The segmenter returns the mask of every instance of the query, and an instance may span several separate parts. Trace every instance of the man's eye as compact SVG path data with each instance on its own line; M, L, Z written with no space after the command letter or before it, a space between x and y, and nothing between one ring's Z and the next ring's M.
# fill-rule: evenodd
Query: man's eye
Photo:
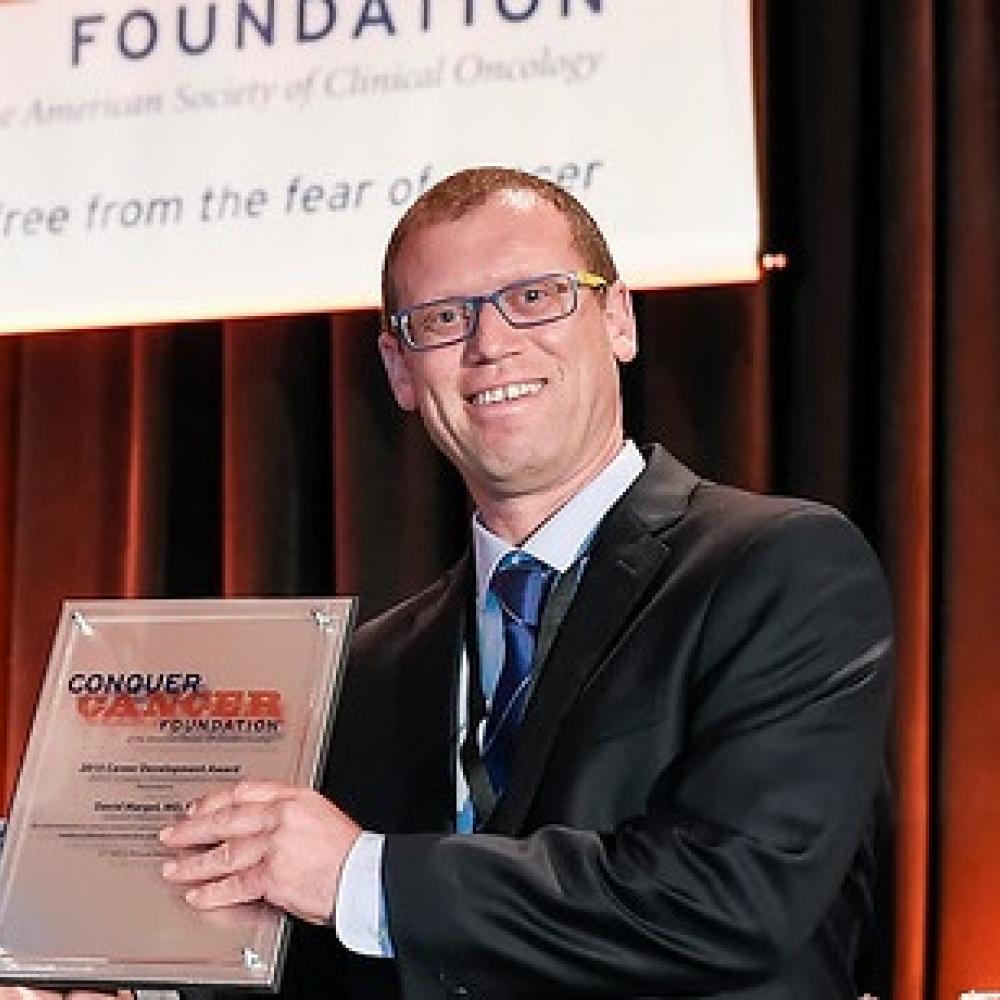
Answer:
M457 304L443 304L437 306L424 308L413 314L415 322L419 329L425 331L439 330L461 325L463 321L463 311Z
M454 307L440 308L431 318L431 322L437 326L449 326L461 322L461 314L460 310Z
M520 301L525 305L536 305L544 302L552 295L552 290L548 287L544 285L532 285L521 288L518 293Z

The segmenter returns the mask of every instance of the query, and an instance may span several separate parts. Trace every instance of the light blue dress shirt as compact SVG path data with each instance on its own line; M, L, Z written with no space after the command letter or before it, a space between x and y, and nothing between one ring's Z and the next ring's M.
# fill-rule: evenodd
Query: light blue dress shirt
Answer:
M614 459L601 472L548 519L519 548L563 574L575 565L575 572L582 572L590 542L603 518L645 468L643 458L633 442L627 441ZM365 831L359 836L347 857L342 870L335 912L336 933L342 944L362 955L391 957L393 950L387 931L381 877L384 835ZM514 547L488 530L475 515L472 527L476 582L476 599L481 678L487 707L496 687L503 661L502 620L498 603L488 586L497 563ZM466 833L473 831L473 807L459 755L467 724L469 661L464 651L459 673L458 712L459 731L456 743L456 831Z

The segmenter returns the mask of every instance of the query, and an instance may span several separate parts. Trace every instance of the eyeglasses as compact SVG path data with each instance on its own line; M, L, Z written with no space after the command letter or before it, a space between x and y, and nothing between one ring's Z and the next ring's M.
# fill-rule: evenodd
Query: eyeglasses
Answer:
M515 328L528 328L555 322L572 314L578 306L578 288L605 289L609 284L608 280L589 271L546 274L513 282L489 294L468 296L449 297L418 304L390 315L390 330L412 350L423 351L448 346L471 338L475 334L482 309L486 303L492 304L509 325Z

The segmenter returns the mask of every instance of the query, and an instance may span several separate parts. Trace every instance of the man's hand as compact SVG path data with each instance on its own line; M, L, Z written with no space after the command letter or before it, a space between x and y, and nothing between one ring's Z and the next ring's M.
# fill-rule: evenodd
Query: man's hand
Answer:
M170 882L193 885L184 895L188 903L198 909L209 909L262 899L311 923L326 923L333 914L343 862L361 830L351 819L316 792L273 783L247 781L196 800L185 819L161 831L160 840L168 847L204 849L165 863L162 874Z
M121 990L116 993L103 993L77 990L66 992L35 989L21 986L0 987L0 1000L134 1000L133 995L130 991Z

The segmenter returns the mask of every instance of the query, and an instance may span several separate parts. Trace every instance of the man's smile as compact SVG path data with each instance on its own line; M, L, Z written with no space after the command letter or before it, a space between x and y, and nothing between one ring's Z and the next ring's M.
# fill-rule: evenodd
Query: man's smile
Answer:
M475 406L482 406L511 401L527 396L533 396L540 392L546 383L544 379L537 380L513 382L479 391L466 397L467 402Z

